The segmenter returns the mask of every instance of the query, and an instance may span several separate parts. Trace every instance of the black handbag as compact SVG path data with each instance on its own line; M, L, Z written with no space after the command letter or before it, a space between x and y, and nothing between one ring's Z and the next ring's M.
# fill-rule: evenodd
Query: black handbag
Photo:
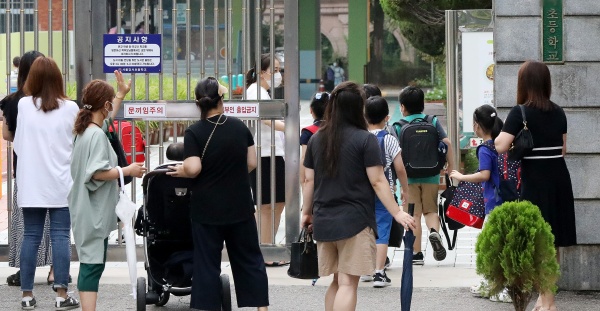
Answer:
M313 239L312 234L304 227L300 233L300 234L297 242L293 242L291 246L291 256L290 265L287 273L291 278L306 279L315 279L319 277L318 265L317 246Z
M446 213L454 196L457 187L453 185L452 180L450 179L448 174L445 174L446 188L439 196L438 207L438 214L441 228L446 238L447 244L449 250L453 250L456 245L458 230L464 227L465 225L456 221L452 218L448 217ZM449 230L454 230L453 236L451 241Z
M116 155L117 155L118 165L123 168L128 166L129 164L127 160L125 152L121 142L115 129L112 120L109 120L108 125L109 129L110 129L112 129L112 132L109 130L107 135L110 143ZM124 176L124 181L125 185L129 184L134 178L130 176ZM119 179L118 181L119 186L122 187Z
M509 160L515 161L520 160L525 156L530 153L534 146L532 135L527 126L525 111L525 107L523 105L519 105L522 115L523 123L524 127L517 134L514 139L511 147L508 151L509 156Z

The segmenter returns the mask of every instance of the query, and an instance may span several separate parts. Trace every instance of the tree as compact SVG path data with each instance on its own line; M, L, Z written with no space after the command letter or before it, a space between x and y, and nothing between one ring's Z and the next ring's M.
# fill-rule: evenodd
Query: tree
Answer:
M425 53L434 56L442 54L444 46L444 34L445 10L480 9L492 9L492 0L379 0L384 12L392 19L399 22L400 30L405 38L416 48Z
M378 73L382 72L383 55L383 51L384 23L384 13L379 0L372 0L371 5L371 19L373 23L373 31L371 37L372 50L371 51L370 68L371 72L375 72ZM382 82L381 79L382 75L374 74L369 77L372 83L379 84Z
M513 301L513 305L516 311L524 311L531 298L533 291L543 293L557 290L555 285L560 273L554 245L554 238L549 224L544 220L538 207L527 201L507 202L496 208L489 214L487 222L477 240L475 250L477 254L476 272L488 280L490 287L490 294L495 294L506 288Z

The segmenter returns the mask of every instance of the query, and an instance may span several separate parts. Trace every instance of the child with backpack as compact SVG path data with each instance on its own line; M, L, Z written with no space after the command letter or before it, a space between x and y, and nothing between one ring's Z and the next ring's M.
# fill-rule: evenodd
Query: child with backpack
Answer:
M387 101L378 95L367 98L365 110L369 131L377 137L381 152L381 157L384 168L384 173L388 180L391 192L395 193L395 185L392 170L395 170L401 185L401 196L403 204L407 201L407 195L408 183L405 169L401 154L401 149L396 138L389 133L385 129L389 116L389 109ZM385 274L385 268L388 246L393 218L378 198L375 199L375 215L376 219L378 236L376 242L376 269L373 276L361 276L361 281L368 281L372 280L374 288L380 288L391 285L391 279Z
M421 248L421 238L422 234L421 221L421 216L425 216L425 222L430 231L429 238L434 252L433 256L436 261L445 260L446 254L439 231L440 226L437 201L440 177L440 171L448 160L452 158L452 151L448 137L436 117L423 114L424 108L424 94L422 90L416 87L409 86L403 89L399 95L399 100L403 117L399 122L395 122L393 126L399 139L399 143L402 150L402 156L408 178L408 193L409 203L415 203L414 218L417 226L414 232L416 237L413 247L413 265L424 265L424 258ZM447 172L452 170L452 163L448 161ZM405 211L407 211L407 205L404 205Z
M311 101L310 108L310 112L313 118L313 124L303 128L302 127L300 139L301 150L300 181L300 185L302 185L304 181L304 170L305 168L303 164L304 158L306 151L308 143L313 134L317 132L320 126L324 116L325 108L329 99L329 93L325 92L321 92L314 95Z
M475 110L473 114L473 126L475 135L483 139L484 143L477 148L477 157L479 161L479 169L477 173L465 175L455 170L450 173L450 177L460 181L464 181L482 184L485 207L485 215L489 214L495 207L500 205L504 202L498 193L500 182L500 176L498 156L494 146L494 140L499 134L503 126L502 120L498 117L495 109L489 105L482 105ZM479 284L472 287L470 292L477 296L489 297L491 301L512 302L506 289L496 295L488 296L489 289L486 281L484 280Z

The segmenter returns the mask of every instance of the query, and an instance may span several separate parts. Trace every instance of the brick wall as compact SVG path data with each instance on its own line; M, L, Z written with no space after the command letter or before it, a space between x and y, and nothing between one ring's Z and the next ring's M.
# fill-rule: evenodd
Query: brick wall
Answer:
M52 30L56 31L58 30L62 30L63 16L63 1L57 0L52 0ZM40 31L45 31L49 30L48 16L49 16L48 0L38 0L38 25ZM68 1L67 10L68 8L68 29L73 30L73 1Z

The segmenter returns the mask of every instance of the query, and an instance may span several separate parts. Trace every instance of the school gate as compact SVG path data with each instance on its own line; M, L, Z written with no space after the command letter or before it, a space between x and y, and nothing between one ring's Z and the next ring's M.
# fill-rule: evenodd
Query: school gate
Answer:
M80 100L83 86L93 79L106 79L114 83L111 66L122 68L133 79L132 88L118 116L120 127L131 121L143 132L145 165L150 170L165 162L164 155L167 144L182 138L184 127L200 118L193 99L193 90L198 80L212 75L229 86L230 92L224 103L229 114L241 117L253 132L260 132L263 121L285 120L285 223L278 236L272 232L270 242L261 245L266 261L289 259L289 245L298 237L300 216L299 185L299 56L298 41L300 0L285 1L283 11L276 15L273 1L247 0L159 0L105 1L9 0L0 5L0 41L7 47L0 50L0 74L6 77L0 84L0 97L10 93L10 74L13 57L21 55L30 50L37 50L55 59L62 71L66 93L71 98ZM246 79L243 74L256 63L260 63L260 54L282 48L285 53L284 87L273 90L274 100L262 99L247 101L245 87ZM12 146L9 142L6 149L8 215L13 207ZM107 261L125 261L125 254L123 245L111 236ZM137 158L141 150L135 148L140 138L133 134L123 141L132 158ZM134 180L128 190L133 202L142 203L141 180ZM258 161L257 201L261 202L261 161ZM0 247L0 261L8 261L8 245L3 243ZM138 261L144 261L143 248L138 239ZM257 150L260 159L260 135L255 135ZM271 167L274 167L275 146L271 146ZM270 193L273 199L275 185L273 172ZM271 142L278 134L271 125ZM282 41L285 27L285 40L283 46L275 46ZM144 42L146 46L136 50ZM72 259L77 260L75 250ZM271 221L276 216L271 212Z

